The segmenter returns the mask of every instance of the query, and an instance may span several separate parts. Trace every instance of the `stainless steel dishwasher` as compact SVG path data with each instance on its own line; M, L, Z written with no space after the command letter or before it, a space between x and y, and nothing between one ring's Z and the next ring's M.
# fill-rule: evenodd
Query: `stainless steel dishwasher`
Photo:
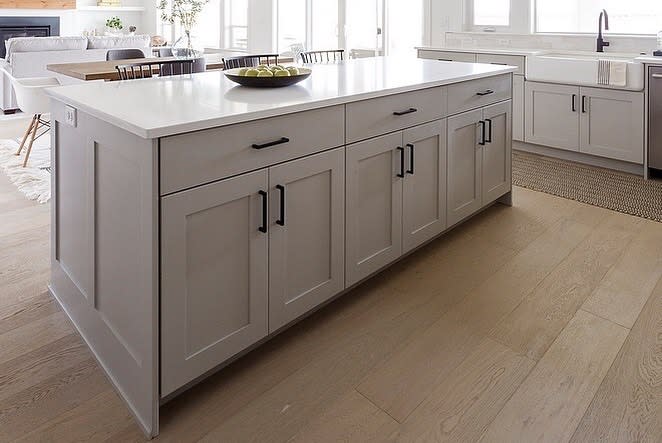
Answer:
M653 168L662 172L662 67L651 67L649 70L649 168Z

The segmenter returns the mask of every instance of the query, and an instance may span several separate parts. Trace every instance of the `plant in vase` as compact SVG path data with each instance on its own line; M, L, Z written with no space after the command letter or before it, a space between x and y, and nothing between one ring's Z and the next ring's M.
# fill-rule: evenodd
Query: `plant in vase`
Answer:
M192 30L196 23L199 15L204 7L210 0L159 0L158 8L161 10L161 19L165 22L173 24L179 22L182 28L184 34L175 41L172 50L175 56L191 58L198 56L201 52L195 49L192 38Z
M123 25L121 19L116 16L106 20L106 34L111 35L121 35L122 33Z

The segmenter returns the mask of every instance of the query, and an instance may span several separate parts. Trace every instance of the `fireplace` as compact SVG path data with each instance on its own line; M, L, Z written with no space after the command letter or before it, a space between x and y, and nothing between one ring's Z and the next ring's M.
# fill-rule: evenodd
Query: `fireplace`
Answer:
M54 36L58 36L60 32L60 17L31 17L5 16L0 18L0 57L4 58L6 53L5 43L9 38L16 37L24 37L35 36L39 37Z

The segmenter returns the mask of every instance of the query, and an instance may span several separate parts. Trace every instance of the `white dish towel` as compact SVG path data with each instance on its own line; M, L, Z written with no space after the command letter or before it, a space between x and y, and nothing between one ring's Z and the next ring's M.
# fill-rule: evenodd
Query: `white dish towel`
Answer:
M627 82L627 62L622 61L602 60L598 60L598 69L597 84L604 85L622 87L626 86Z

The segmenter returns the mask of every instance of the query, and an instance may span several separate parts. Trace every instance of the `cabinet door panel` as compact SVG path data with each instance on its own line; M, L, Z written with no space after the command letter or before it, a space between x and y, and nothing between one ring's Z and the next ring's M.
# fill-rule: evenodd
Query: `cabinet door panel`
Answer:
M482 118L482 109L461 114L448 119L448 225L452 226L480 209L482 204L481 197L481 151L479 145L481 135L479 122Z
M511 164L512 160L511 113L511 101L487 107L483 111L483 116L491 136L482 148L482 206L487 205L512 190Z
M407 150L407 171L403 186L403 252L407 252L443 232L446 226L446 120L434 122L404 131L404 143Z
M344 289L345 159L343 147L325 153L286 163L270 169L271 219L269 253L270 282L269 287L269 330L273 332L340 292ZM280 212L284 197L284 213ZM283 226L277 223L283 221Z
M525 82L525 89L526 96L525 103L525 133L527 142L574 151L579 151L579 87L532 82Z
M644 154L644 93L582 87L581 96L584 103L581 110L581 152L634 163L643 164Z
M397 176L401 168L401 158L397 148L402 146L402 133L396 133L348 146L346 154L347 174L347 189L346 282L347 286L354 284L398 258L402 252L402 179Z
M512 98L513 104L512 118L513 122L512 130L513 134L513 139L519 141L525 141L525 81L523 75L513 75L513 94Z
M258 191L267 191L267 171L260 171L162 198L161 347L161 394L165 396L263 338L267 335L268 236L258 230L262 221L262 199Z

